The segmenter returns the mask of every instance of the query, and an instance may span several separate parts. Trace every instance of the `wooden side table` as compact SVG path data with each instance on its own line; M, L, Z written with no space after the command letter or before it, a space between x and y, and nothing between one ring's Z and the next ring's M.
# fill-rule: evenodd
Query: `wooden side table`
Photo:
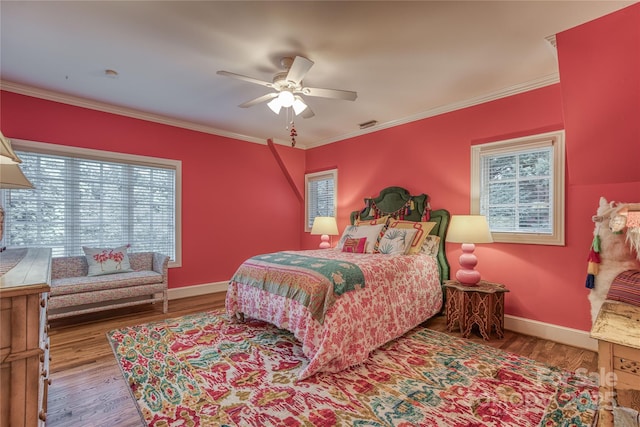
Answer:
M474 325L478 326L480 333L485 340L489 340L493 328L500 339L504 337L504 294L510 291L503 285L485 281L481 281L475 286L464 285L454 280L445 281L446 295L446 324L448 332L458 328L461 332L463 337L468 338Z

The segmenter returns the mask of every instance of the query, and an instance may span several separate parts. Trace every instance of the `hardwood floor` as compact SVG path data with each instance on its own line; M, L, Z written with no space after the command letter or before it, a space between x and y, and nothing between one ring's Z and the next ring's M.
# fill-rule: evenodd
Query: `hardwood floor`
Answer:
M53 382L49 389L47 427L100 427L137 427L141 425L140 417L116 362L105 334L109 331L124 326L144 323L224 307L225 293L219 293L170 301L168 314L161 314L161 305L151 306L141 306L98 314L79 316L51 321L51 377ZM596 353L505 330L505 339L486 342L479 337L471 337L472 341L483 343L572 371L583 368L591 372L597 371L597 357ZM444 316L439 316L424 323L436 331L446 332ZM451 333L456 337L460 333Z

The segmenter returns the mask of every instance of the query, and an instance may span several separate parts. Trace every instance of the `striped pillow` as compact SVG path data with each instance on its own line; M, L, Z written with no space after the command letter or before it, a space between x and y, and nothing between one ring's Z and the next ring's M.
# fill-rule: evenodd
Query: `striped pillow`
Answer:
M638 306L640 306L640 270L628 270L621 273L613 280L606 299L622 302Z

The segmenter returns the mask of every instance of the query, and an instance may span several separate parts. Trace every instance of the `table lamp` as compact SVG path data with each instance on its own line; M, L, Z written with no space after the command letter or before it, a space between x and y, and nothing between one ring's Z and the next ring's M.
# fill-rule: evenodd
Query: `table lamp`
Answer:
M481 277L480 272L474 269L478 261L474 252L476 243L492 243L493 241L489 226L485 216L481 215L453 215L447 232L446 241L454 243L462 243L462 254L459 259L461 269L457 271L456 278L460 283L469 286L475 286L480 280Z
M338 229L335 217L315 217L314 220L311 232L311 235L321 235L321 242L319 247L323 249L331 248L330 236L334 235L338 235Z
M21 161L12 149L10 141L0 131L0 189L29 189L34 188L30 181L26 178L19 167ZM0 205L0 240L2 240L4 232L4 210Z

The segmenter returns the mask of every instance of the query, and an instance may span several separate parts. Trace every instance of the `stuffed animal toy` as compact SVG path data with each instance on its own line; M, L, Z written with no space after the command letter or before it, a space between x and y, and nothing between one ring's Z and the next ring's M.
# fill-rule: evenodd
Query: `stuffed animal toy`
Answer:
M588 298L591 304L591 313L592 321L594 323L602 305L605 300L611 284L618 274L627 270L640 270L640 255L633 249L633 245L629 244L626 237L626 228L620 225L619 213L624 209L640 210L640 203L621 203L609 202L601 196L597 215L592 218L595 224L594 235L594 243L588 259L589 263L588 273L593 275L593 287L590 291ZM589 288L589 277L586 284ZM599 261L597 266L592 265ZM593 256L594 252L599 256Z

